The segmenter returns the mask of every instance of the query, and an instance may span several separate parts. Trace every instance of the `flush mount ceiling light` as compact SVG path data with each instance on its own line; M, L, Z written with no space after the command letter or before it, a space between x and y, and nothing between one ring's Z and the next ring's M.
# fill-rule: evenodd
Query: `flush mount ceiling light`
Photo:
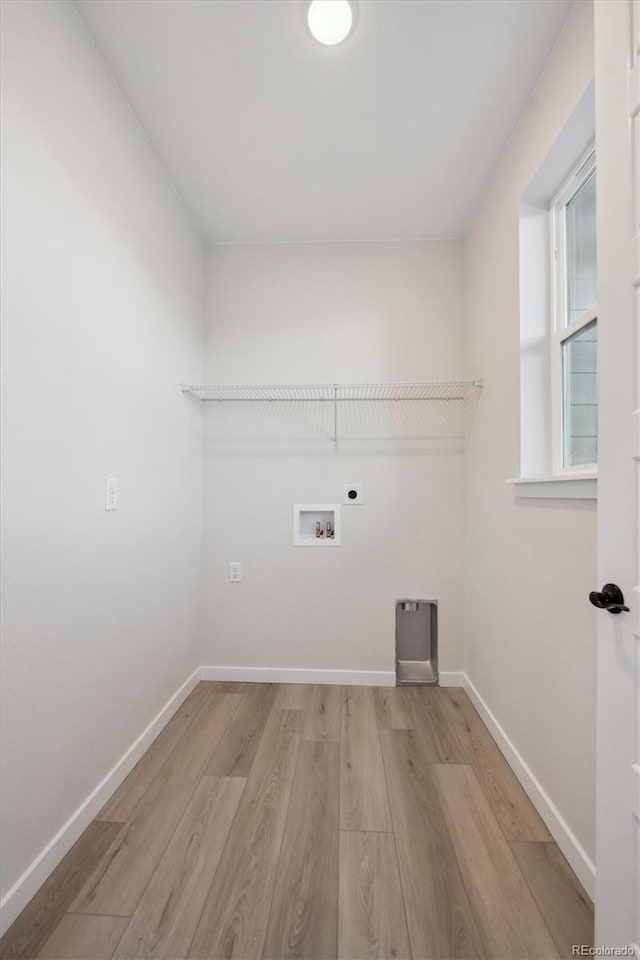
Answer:
M353 28L354 20L354 4L348 0L310 0L307 11L307 20L310 31L314 38L324 45L335 45L345 40Z

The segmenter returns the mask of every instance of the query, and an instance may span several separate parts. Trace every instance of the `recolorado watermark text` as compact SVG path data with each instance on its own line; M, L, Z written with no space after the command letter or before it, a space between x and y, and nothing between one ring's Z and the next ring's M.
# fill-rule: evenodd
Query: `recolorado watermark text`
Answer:
M630 946L615 947L601 946L578 945L573 944L571 956L576 957L600 957L609 958L624 957L635 957L634 947Z

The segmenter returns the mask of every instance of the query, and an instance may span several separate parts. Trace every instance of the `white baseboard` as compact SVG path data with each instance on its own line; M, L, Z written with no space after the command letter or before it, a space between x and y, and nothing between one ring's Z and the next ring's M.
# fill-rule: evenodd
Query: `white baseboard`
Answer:
M260 668L222 666L202 666L200 679L208 681L237 681L271 683L329 684L343 685L395 686L395 671L363 671L320 669Z
M595 893L595 865L584 850L553 802L499 722L468 677L464 675L464 688L506 759L587 893L593 901Z
M200 667L193 673L170 698L146 728L93 791L83 802L0 901L0 937L6 931L122 782L200 680Z
M465 675L463 672L445 671L440 671L438 679L439 685L442 687L465 687Z
M386 686L395 686L396 676L394 671L357 671L324 669L264 668L223 666L202 666L200 678L204 681L242 681L246 682L320 684ZM440 671L438 681L441 687L465 687L465 677L464 672Z

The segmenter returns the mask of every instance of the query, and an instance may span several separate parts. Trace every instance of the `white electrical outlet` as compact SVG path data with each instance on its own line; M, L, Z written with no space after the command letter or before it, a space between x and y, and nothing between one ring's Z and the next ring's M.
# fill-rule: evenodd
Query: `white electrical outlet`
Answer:
M118 509L118 482L117 478L105 478L105 511L114 511Z
M229 562L229 574L228 578L230 582L234 583L241 582L243 578L242 575L242 562L238 561Z

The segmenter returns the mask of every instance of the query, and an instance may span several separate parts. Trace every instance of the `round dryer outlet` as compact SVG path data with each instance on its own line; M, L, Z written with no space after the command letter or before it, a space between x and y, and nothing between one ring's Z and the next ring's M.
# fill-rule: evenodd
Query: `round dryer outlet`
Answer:
M343 505L361 505L363 502L363 483L343 483Z

